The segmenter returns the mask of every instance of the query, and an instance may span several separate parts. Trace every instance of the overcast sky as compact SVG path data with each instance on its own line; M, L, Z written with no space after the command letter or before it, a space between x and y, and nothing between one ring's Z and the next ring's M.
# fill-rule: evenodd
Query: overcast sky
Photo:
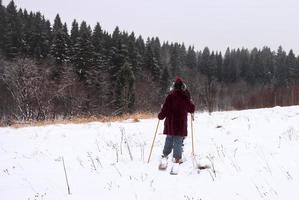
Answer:
M275 50L281 45L287 51L292 48L297 55L299 51L299 0L82 0L14 0L18 7L33 11L41 11L52 23L56 14L59 13L63 21L70 25L74 18L78 21L84 20L92 26L99 21L103 29L111 33L116 26L119 26L121 30L134 31L136 35L141 35L146 39L147 37L158 36L162 42L166 40L173 42L183 42L187 45L194 45L197 50L201 50L206 46L213 50L219 50L223 51L228 47L234 48L243 47L250 48L268 46ZM3 4L7 5L10 0L3 0Z

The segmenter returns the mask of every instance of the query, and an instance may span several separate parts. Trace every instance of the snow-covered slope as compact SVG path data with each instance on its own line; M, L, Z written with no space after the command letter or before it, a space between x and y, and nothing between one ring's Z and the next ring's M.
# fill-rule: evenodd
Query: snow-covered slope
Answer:
M226 112L216 112L211 115L204 113L196 113L194 125L195 149L197 155L212 166L212 169L199 171L193 168L191 153L191 137L186 138L184 152L187 161L180 166L180 173L176 176L169 175L170 168L166 171L161 171L157 169L165 137L161 133L163 129L161 122L153 151L151 162L147 164L147 160L156 125L158 119L142 120L136 123L130 121L111 123L91 123L79 125L54 125L42 127L31 127L18 129L10 128L0 128L0 200L61 200L68 199L72 200L115 199L163 199L210 200L227 199L231 200L256 199L269 199L296 200L299 194L299 106L292 107ZM71 195L68 194L63 167L62 157L64 158L70 189Z

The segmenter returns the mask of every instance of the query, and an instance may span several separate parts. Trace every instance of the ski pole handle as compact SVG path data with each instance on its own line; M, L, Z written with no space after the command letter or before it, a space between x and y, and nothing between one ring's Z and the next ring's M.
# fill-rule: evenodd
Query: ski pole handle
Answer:
M150 160L153 148L157 133L158 128L159 126L160 120L158 120L158 121L155 132L151 147L150 152L148 159L148 164L150 161Z

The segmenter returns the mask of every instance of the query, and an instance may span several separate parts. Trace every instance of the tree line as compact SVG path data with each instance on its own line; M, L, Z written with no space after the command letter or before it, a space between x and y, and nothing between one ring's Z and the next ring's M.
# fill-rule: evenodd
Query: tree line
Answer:
M174 77L179 76L185 80L194 102L199 110L207 110L211 112L217 110L242 109L277 106L282 106L298 104L299 100L298 84L299 78L299 58L291 49L288 53L280 46L275 52L268 47L248 49L227 49L224 53L213 51L206 47L200 51L195 50L193 46L186 46L182 43L175 43L166 41L161 43L158 37L144 39L140 36L123 31L116 27L112 33L103 30L99 22L93 28L84 21L80 22L73 21L70 30L57 13L53 24L39 12L29 12L25 9L18 9L13 0L5 7L0 0L0 121L19 120L42 120L60 117L113 115L117 115L139 111L157 111L168 92Z

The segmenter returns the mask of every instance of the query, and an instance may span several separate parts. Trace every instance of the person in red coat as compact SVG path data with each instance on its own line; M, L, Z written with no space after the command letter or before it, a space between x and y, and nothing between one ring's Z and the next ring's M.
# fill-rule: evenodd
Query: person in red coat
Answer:
M165 119L164 124L164 129L163 134L167 135L164 146L162 157L167 159L168 156L173 149L173 156L176 163L181 163L183 141L187 134L187 117L188 113L194 113L195 109L195 106L191 100L189 91L186 88L186 86L181 78L177 77L173 86L173 90L168 95L158 115L159 120Z

